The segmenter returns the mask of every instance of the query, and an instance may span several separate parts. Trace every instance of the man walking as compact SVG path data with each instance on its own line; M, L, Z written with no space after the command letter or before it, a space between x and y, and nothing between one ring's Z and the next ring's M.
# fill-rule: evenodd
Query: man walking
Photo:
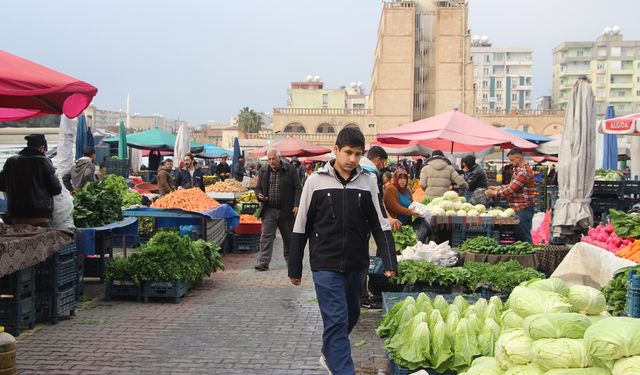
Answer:
M18 153L7 160L0 175L0 191L6 192L8 203L8 214L12 224L47 225L52 217L53 207L53 196L61 193L62 187L59 180L55 174L55 170L50 160L46 158L47 142L43 134L32 134L25 137L28 145Z
M516 213L519 220L519 224L516 228L516 239L522 241L531 242L532 238L531 236L532 220L534 213L534 189L535 185L533 172L531 168L524 159L522 150L518 148L514 148L507 155L513 168L513 174L509 184L495 187L490 187L486 192L487 197L494 198L504 198L508 201L509 205Z
M240 182L242 182L245 176L246 178L247 174L247 173L245 165L245 160L244 156L239 156L238 161L233 167L234 173L234 179Z
M195 187L199 187L203 191L205 191L204 181L203 177L203 173L200 168L196 168L194 159L193 155L189 153L184 156L183 161L183 168L179 170L175 182L177 187L180 188L187 189Z
M364 278L369 264L369 236L371 232L381 252L387 277L395 277L397 265L394 244L389 223L382 213L382 208L379 202L377 182L373 174L363 171L359 164L364 151L365 138L359 129L345 128L338 134L334 150L337 159L329 162L315 174L309 177L304 188L292 238L288 274L293 285L301 285L304 249L309 239L310 265L324 327L321 363L333 375L355 374L349 339L349 334L356 324L360 313L360 300Z
M267 271L271 260L276 230L279 229L283 239L284 247L284 259L289 262L289 248L295 217L298 211L301 192L301 186L296 169L290 163L283 163L280 151L276 149L271 149L267 151L268 165L259 170L259 175L255 191L259 200L262 204L260 215L262 222L262 231L260 241L260 254L255 269L259 271Z

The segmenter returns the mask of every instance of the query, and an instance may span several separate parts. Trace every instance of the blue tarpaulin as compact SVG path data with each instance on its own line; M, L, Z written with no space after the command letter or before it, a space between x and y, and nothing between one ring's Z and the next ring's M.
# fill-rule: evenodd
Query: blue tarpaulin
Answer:
M534 134L514 129L510 128L504 128L503 130L511 134L532 142L536 143L540 143L547 142L552 140L552 138L541 135Z
M603 168L606 169L617 170L618 158L618 152L617 135L613 134L604 134L604 147ZM609 105L606 112L606 119L615 118L615 111L613 106Z

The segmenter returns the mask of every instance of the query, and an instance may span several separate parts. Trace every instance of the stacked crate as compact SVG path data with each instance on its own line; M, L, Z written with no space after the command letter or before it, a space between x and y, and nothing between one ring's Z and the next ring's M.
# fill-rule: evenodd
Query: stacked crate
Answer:
M23 328L32 328L35 323L35 278L34 267L32 266L0 278L0 326L4 326L6 331L17 337Z
M45 261L36 266L36 288L38 292L36 300L36 309L38 313L42 318L51 320L53 324L57 323L60 316L64 314L75 315L77 292L78 278L78 266L77 253L75 244L70 244L54 254Z
M621 200L624 192L624 181L594 181L593 191L591 201L591 207L593 212L594 222L601 222L603 216L608 214L610 209L619 209Z

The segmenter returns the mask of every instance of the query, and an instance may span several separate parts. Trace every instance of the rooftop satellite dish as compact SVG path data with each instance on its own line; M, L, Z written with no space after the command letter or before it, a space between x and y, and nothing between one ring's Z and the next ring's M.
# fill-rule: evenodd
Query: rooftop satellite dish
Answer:
M313 78L313 76L309 75L307 75L306 78L306 82L311 82Z
M612 30L610 27L605 27L603 33L603 34L608 35L610 35Z
M363 83L362 82L358 82L357 85L358 87L362 87L363 85Z
M354 88L356 87L356 82L351 82L350 85L353 89Z
M316 82L320 82L320 76L317 75L313 77L313 80Z
M613 26L612 29L613 34L617 35L620 34L621 31L619 26L615 25L617 26Z
M484 42L484 41L488 41L489 39L490 38L486 35L482 35L480 39Z

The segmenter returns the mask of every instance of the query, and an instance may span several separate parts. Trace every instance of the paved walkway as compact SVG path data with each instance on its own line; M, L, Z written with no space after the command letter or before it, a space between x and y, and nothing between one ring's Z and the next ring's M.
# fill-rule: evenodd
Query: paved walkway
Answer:
M144 304L126 300L105 302L101 297L82 305L74 318L62 320L57 326L41 325L19 337L18 366L21 374L322 374L318 361L321 346L322 324L308 268L303 276L303 286L295 287L289 283L282 254L282 241L277 237L271 270L259 273L253 269L255 254L233 254L224 256L227 271L215 274L196 288L179 304L156 302ZM381 311L363 310L360 322L352 334L353 355L358 374L378 374L378 369L387 369L382 340L375 336L374 330L381 318Z

